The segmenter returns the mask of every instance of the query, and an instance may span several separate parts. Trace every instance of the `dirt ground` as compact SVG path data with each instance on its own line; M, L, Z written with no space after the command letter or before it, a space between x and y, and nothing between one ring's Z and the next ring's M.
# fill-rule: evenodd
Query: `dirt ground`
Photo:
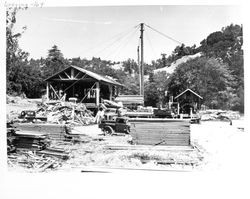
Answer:
M247 137L244 127L244 119L242 118L239 120L234 120L233 125L229 125L229 122L213 121L202 121L201 124L191 124L191 142L195 149L191 150L178 150L160 151L148 149L138 150L111 150L107 148L110 146L116 145L123 146L129 146L128 141L132 139L129 135L125 136L103 136L97 125L93 125L87 128L76 127L73 131L73 133L80 134L83 142L78 143L64 142L52 142L52 146L59 147L71 151L69 160L61 162L61 166L55 170L51 170L47 169L46 172L54 171L63 172L84 170L84 168L125 168L167 170L196 170L200 171L205 170L213 170L230 169L239 164L239 161L243 161L245 158L238 155L243 151L246 143ZM24 109L35 110L39 100L21 100L19 99L14 102L9 102L7 105L7 117L8 119L16 117ZM175 162L172 164L166 164L166 162L171 162ZM10 167L10 170L15 170L15 167Z

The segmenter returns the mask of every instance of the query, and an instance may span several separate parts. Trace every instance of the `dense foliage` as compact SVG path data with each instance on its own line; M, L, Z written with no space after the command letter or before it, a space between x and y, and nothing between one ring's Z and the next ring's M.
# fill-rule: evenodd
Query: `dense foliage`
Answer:
M183 44L175 48L171 55L163 59L159 58L144 66L144 73L149 77L145 84L145 105L152 106L157 106L165 103L170 95L175 96L187 88L191 89L203 96L205 105L212 108L220 108L244 111L244 79L243 52L242 48L243 40L242 26L232 24L219 31L212 33L205 39L201 42L199 48L194 45L190 47ZM124 84L125 88L121 92L124 94L139 94L139 79L138 74L139 68L137 62L131 59L121 62L115 62L94 57L90 60L78 57L69 59L64 58L63 54L60 50L58 46L54 45L48 51L47 57L38 59L29 59L29 54L21 49L18 44L18 40L22 35L26 28L25 26L20 33L14 33L13 28L16 22L16 14L18 9L7 9L6 34L6 42L7 46L6 50L7 94L17 95L24 94L28 97L35 98L41 97L45 90L44 79L65 68L70 64L78 66L105 76L109 76ZM198 52L202 52L203 56L189 61L178 66L172 75L163 73L154 74L152 70L168 66L173 62L186 55L192 55Z

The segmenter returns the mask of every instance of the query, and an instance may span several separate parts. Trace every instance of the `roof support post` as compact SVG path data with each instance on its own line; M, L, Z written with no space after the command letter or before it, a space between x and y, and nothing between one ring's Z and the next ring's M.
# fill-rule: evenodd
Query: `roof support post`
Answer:
M177 115L180 115L180 109L179 102L177 102Z
M46 97L48 101L49 99L49 87L50 83L48 82L47 81L46 88Z
M113 92L113 86L111 85L109 85L109 91L110 93L109 100L112 100Z
M100 83L98 82L96 82L96 105L99 106L100 100Z

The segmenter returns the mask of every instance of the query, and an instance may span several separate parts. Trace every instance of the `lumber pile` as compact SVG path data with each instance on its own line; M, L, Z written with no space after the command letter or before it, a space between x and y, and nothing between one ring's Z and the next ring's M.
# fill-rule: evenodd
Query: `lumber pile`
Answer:
M131 131L130 133L133 139L133 143L139 145L153 145L158 146L156 145L177 146L189 146L190 144L190 124L189 120L171 119L156 119L152 118L138 119L134 118L136 119L130 119L131 127Z
M81 103L78 104L69 102L64 102L59 101L55 102L49 102L44 104L40 104L36 112L37 117L47 117L47 121L50 123L63 124L84 125L86 125L93 124L95 121L95 117L94 119L93 114L90 110L86 109L85 105Z
M46 134L48 135L50 139L57 140L64 140L66 136L70 131L71 129L68 125L58 124L40 123L15 123L14 122L13 127L15 127L17 131L23 132L29 132L33 134Z
M32 171L44 171L49 168L57 168L60 164L60 160L66 160L70 157L69 152L63 149L52 147L50 147L51 141L48 134L41 133L29 131L19 131L14 128L9 126L7 129L7 134L8 164L13 167L18 166L24 168L32 169Z
M50 143L50 141L47 135L45 134L33 134L29 132L20 132L16 131L13 129L8 129L7 136L8 153L15 151L17 149L39 150L45 149Z

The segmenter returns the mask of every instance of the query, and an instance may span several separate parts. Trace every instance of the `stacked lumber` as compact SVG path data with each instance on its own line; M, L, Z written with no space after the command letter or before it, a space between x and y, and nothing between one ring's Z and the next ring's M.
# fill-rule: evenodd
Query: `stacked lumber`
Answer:
M62 149L54 148L47 147L46 149L39 151L36 152L36 154L41 155L52 157L56 157L61 159L66 160L69 158L69 152L66 152L66 151Z
M145 119L130 119L131 127L131 131L130 133L133 139L133 143L135 144L144 145L152 145L181 146L189 146L190 144L190 125L189 120L171 119L161 119L147 118Z
M64 124L83 125L87 125L95 123L95 119L92 112L88 110L84 104L80 103L77 104L69 102L65 102L57 101L59 102L54 102L42 104L40 104L37 111L36 112L37 117L46 117L49 123Z
M47 135L45 134L33 134L29 132L18 132L12 131L11 133L7 134L8 145L10 150L12 147L12 150L11 151L9 150L8 152L12 152L14 148L17 149L37 150L41 150L46 148L49 145L50 141Z
M27 132L31 132L34 134L47 134L49 137L50 138L54 140L64 140L65 138L65 136L70 130L69 126L61 124L57 124L41 123L14 123L13 125L16 129L16 130L21 132L23 131Z
M138 104L142 105L144 101L143 96L141 95L120 95L116 97L114 101L117 102L122 102L122 103L124 106L134 104Z

